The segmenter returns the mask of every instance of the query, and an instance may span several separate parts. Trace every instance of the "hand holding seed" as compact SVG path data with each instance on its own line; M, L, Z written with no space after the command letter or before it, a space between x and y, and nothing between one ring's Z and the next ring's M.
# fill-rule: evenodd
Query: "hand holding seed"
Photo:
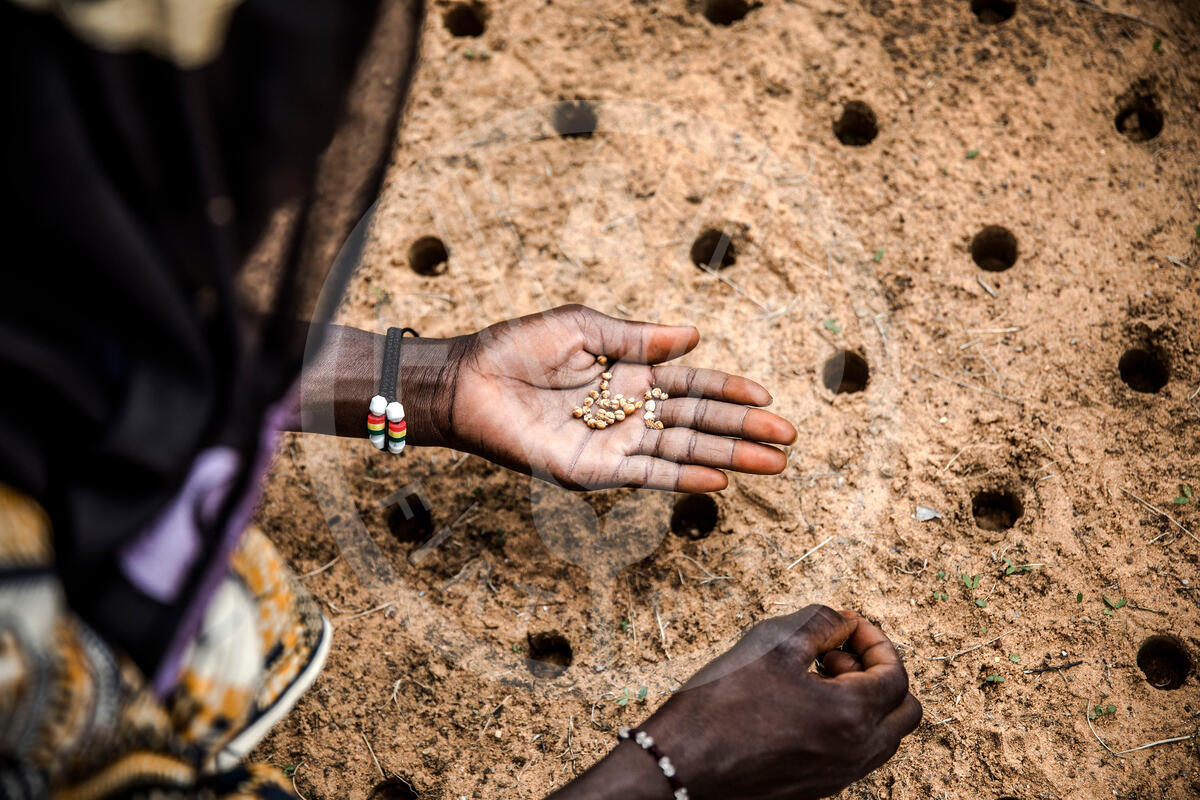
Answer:
M697 329L619 320L582 306L567 306L495 325L475 334L467 357L454 367L455 377L445 393L451 406L447 439L453 446L573 489L586 490L630 486L690 492L718 491L728 484L722 469L759 474L778 474L786 465L786 456L771 444L788 445L797 434L789 422L758 407L772 402L767 390L751 380L719 371L665 364L694 349L700 339Z

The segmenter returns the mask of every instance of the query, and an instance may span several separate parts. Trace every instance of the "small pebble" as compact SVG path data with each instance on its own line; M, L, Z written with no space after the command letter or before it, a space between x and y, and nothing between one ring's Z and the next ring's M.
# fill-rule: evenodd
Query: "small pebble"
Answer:
M572 411L574 418L580 418L583 416L584 412L583 408L577 407Z
M608 360L605 355L598 355L596 358L597 363L603 366L607 364Z
M634 405L635 409L640 409L643 407L644 403L642 400L638 400Z
M654 413L648 411L643 414L643 418L648 421L652 421L654 418Z
M606 399L610 397L610 393L609 390L605 389L600 392L601 397Z
M656 404L654 400L649 400L645 402L645 407L648 412L653 412L656 408Z
M621 421L626 418L626 414L622 411L617 411L614 416L617 421Z
M664 430L664 425L661 420L656 420L653 424L654 429L659 430Z
M651 391L647 390L644 394L644 400L648 400L652 398L652 394Z
M602 420L594 422L597 429L603 429L607 427L607 422Z
M589 397L585 398L583 402L584 403L584 407L588 407L592 406L594 402L593 398L589 396Z
M600 394L597 390L591 390L588 394L589 397L594 399L599 398Z

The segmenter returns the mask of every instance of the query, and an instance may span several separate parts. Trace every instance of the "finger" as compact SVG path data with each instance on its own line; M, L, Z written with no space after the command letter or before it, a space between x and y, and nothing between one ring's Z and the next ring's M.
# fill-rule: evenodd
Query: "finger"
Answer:
M878 628L865 619L859 618L855 631L847 642L847 649L857 655L864 668L861 673L847 674L842 678L857 680L882 706L877 710L881 716L889 712L901 703L908 691L908 674L899 655L890 641Z
M691 351L699 342L699 331L692 326L668 326L651 323L621 320L586 307L578 307L579 323L585 335L586 349L596 355L606 355L610 361L622 361L653 364L679 357Z
M789 444L796 439L796 430L789 422L774 414L760 409L713 400L672 397L660 404L658 411L664 425L694 429L719 436L731 436L754 441L782 444Z
M734 403L758 406L768 405L773 401L770 393L761 385L746 378L715 370L673 365L656 366L652 372L654 385L673 396L714 399Z
M637 452L679 464L695 464L753 474L778 474L786 467L787 459L784 453L775 448L753 442L744 441L711 435L687 428L668 428L662 431L648 430L643 433Z
M896 742L908 735L919 725L923 714L922 706L915 696L909 693L897 708L890 712L879 724L882 731Z
M813 661L838 648L853 634L857 621L846 617L825 606L813 604L792 614L766 621L755 628L759 635L774 643L774 652L787 661L790 667L802 671L807 671Z
M646 455L635 455L623 458L610 487L629 487L693 493L720 491L728 486L728 479L721 471L704 466L676 464Z
M822 670L827 676L832 677L852 672L860 672L864 669L857 657L850 653L840 650L827 652L821 659Z

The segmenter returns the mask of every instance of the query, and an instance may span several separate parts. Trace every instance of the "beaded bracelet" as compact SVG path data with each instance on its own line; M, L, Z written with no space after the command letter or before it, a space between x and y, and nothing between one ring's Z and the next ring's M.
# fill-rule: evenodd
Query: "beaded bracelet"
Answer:
M385 349L378 394L372 398L369 404L367 420L367 430L370 441L378 449L382 450L386 447L389 452L397 455L405 448L407 428L403 406L396 397L402 340L406 332L416 337L420 335L411 328L393 328L388 329L385 342Z
M631 740L652 756L668 781L673 792L673 800L689 800L689 795L687 790L676 776L675 767L668 757L661 752L650 735L639 729L627 727L621 727L618 731L619 740Z

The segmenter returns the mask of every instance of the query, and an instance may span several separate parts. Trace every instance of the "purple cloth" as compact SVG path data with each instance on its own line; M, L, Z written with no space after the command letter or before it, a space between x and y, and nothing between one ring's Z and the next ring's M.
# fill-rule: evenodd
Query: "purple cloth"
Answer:
M201 525L213 519L226 499L241 463L239 455L230 448L209 448L197 457L183 486L172 503L147 530L121 552L120 565L126 577L143 592L161 602L172 602L177 598L202 551ZM157 672L152 678L153 690L162 698L175 687L185 653L199 630L208 606L228 571L231 558L253 514L261 492L262 481L273 457L279 432L293 416L293 391L289 393L268 411L252 476L243 495L238 500L212 560L204 569L195 595L191 598L180 625L171 635L171 642Z

